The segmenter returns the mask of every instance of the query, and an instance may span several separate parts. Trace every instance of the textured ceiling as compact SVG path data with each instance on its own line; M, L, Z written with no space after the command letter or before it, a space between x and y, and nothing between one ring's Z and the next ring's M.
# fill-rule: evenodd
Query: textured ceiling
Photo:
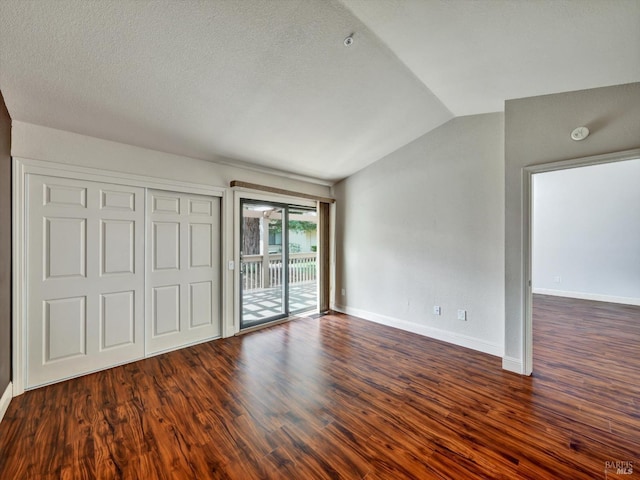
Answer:
M248 0L172 1L118 0L0 0L0 86L13 119L207 160L238 161L333 181L351 174L458 115L503 110L504 99L640 81L640 3L636 0L439 1L427 0ZM354 32L354 45L345 48L344 37Z
M505 100L640 81L640 0L342 0L416 75L456 116L503 111Z

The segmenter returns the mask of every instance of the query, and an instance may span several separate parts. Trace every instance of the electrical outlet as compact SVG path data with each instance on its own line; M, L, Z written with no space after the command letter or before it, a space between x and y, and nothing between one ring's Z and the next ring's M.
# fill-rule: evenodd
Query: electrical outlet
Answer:
M341 290L341 295L344 296L346 295L346 290L347 289L343 288Z
M555 278L553 279L554 283L561 283L562 279L561 276L558 275L553 277Z
M433 314L436 315L441 315L441 307L439 306L434 306L433 309Z
M467 314L466 310L462 309L458 309L457 314L457 316L458 320L465 321L467 320Z

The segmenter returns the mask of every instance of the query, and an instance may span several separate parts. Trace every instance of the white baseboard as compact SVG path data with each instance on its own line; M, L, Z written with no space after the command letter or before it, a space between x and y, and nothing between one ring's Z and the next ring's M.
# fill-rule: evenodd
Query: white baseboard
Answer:
M532 291L535 294L547 295L589 300L621 304L640 306L640 298L614 296L579 292L555 290L553 289L533 288Z
M524 367L523 362L519 359L513 357L505 356L502 359L502 368L505 370L523 375L524 373Z
M345 314L352 315L370 321L425 336L475 350L495 356L502 357L503 353L503 347L499 345L465 335L411 322L350 307L335 304L331 308Z
M11 381L9 383L0 399L0 422L1 422L9 406L11 400L13 396L13 387Z

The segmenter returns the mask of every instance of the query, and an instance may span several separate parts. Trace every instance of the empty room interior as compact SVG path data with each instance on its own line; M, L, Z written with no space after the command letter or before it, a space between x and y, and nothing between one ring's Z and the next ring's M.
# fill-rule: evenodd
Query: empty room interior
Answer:
M0 479L489 479L640 479L640 3L636 0L94 0L0 0Z

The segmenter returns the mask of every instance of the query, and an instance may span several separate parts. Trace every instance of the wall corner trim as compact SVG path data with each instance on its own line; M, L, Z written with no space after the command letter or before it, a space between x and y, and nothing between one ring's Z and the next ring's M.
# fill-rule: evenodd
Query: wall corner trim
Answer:
M504 370L519 374L524 376L524 367L523 362L519 359L513 357L505 356L502 359L502 367Z
M13 396L13 385L10 381L0 399L0 422L1 422L9 406L11 400Z
M341 305L335 304L332 309L342 313L355 316L359 318L406 331L474 350L491 355L499 357L503 357L503 347L477 338L424 325L359 309Z

